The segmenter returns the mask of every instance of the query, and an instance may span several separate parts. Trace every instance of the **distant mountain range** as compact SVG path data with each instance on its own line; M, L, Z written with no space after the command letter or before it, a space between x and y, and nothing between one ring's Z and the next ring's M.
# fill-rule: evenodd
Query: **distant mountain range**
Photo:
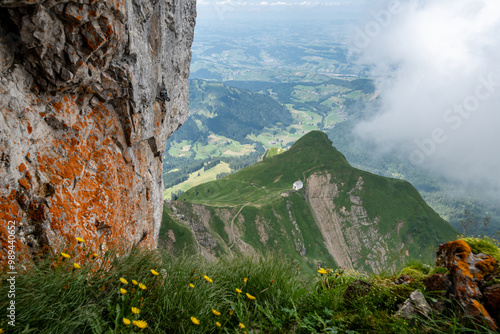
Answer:
M159 245L175 251L186 246L196 249L208 258L217 257L223 254L264 254L275 252L289 255L311 270L319 265L355 269L370 273L390 268L399 268L409 259L431 260L437 245L455 238L458 232L428 206L414 187L406 181L378 176L352 167L341 153L334 148L326 135L318 131L312 131L298 140L290 149L223 178L194 187L166 207ZM292 190L293 183L299 180L303 182L303 189Z

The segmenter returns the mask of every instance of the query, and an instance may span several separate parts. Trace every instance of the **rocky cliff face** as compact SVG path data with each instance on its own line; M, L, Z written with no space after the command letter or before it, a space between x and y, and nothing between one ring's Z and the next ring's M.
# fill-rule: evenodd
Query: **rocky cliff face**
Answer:
M397 265L402 265L409 257L409 243L401 242L400 237L400 230L405 225L404 221L397 222L388 232L382 234L379 228L380 218L369 218L360 196L365 181L360 176L355 186L348 191L350 209L346 209L346 206L337 207L335 201L340 195L341 182L335 183L331 175L312 174L308 179L306 183L305 195L317 224L323 235L329 253L342 268L351 269L363 268L367 271L377 273L382 269L389 270L396 270Z
M4 251L7 240L7 223L15 222L18 248L26 248L32 255L42 249L71 243L75 236L85 238L92 247L104 250L112 244L123 242L126 247L136 244L153 247L157 244L162 212L162 158L166 139L186 119L188 112L188 80L195 16L195 0L5 0L0 3L0 237Z

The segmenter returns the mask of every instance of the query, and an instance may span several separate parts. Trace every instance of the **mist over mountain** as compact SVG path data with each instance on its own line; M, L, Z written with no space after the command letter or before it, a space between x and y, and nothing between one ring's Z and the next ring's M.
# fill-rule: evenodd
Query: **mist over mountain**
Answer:
M354 33L356 38L351 45L360 62L371 66L371 73L380 92L380 111L371 119L361 122L353 132L360 138L373 143L380 152L396 152L417 167L457 184L459 188L454 187L453 196L470 195L488 202L500 203L500 155L495 153L500 134L498 130L500 97L500 65L497 60L500 49L500 3L493 1L460 0L456 1L401 1L397 11L391 12L386 4L381 4L356 26Z
M497 209L498 195L491 179L496 175L493 157L489 163L493 171L489 172L462 167L476 155L483 154L484 159L494 154L482 151L491 149L489 143L475 147L464 145L462 150L445 150L444 144L452 144L451 135L461 131L442 128L449 137L446 143L436 143L434 148L422 137L415 136L426 126L432 125L433 117L427 117L427 108L423 111L412 109L413 123L400 126L400 122L412 118L404 113L420 100L440 102L441 97L454 92L444 86L424 97L415 96L410 84L392 94L383 84L395 82L399 68L389 61L393 58L382 59L376 64L367 60L369 48L377 48L378 39L384 37L382 29L377 35L368 39L367 45L359 45L353 54L353 37L378 23L386 10L395 10L383 1L365 6L366 14L362 20L318 20L314 22L278 17L274 20L255 20L255 24L227 19L214 21L216 25L200 20L194 43L190 79L202 79L208 81L201 94L191 96L192 116L168 143L164 166L170 173L163 175L167 189L164 196L185 191L194 185L214 179L254 162L262 148L277 147L285 149L303 134L316 129L324 131L353 166L384 176L404 179L412 183L433 208L457 229L466 218L465 210L469 210L475 218L491 217L490 226L481 232L495 237L500 221L500 213ZM277 127L270 122L262 129L248 129L235 136L224 137L210 130L203 118L219 115L211 109L223 104L218 93L210 93L221 81L230 89L238 88L256 93L245 99L233 100L231 109L238 118L241 109L252 113L252 100L263 94L285 107L293 116L293 123ZM402 113L396 108L388 109L386 91L391 96L411 100ZM400 2L399 11L391 17L384 30L398 23L397 18L404 15L409 2ZM453 155L455 159L464 160L459 164L436 165L445 158ZM207 131L205 144L197 145L193 136ZM418 164L411 160L423 156L426 162ZM412 42L403 38L399 42L409 46ZM462 128L470 120L472 116L463 120ZM388 111L392 110L395 114L393 121ZM425 153L430 149L434 149L430 157ZM386 38L387 49L392 41ZM469 177L459 179L460 173ZM389 64L385 73L384 61ZM379 126L380 131L369 128ZM487 186L477 186L486 182Z

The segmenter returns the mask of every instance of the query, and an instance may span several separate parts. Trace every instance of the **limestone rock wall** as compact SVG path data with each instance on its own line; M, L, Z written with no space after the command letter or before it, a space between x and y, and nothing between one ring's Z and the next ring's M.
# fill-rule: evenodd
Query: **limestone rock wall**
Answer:
M47 247L55 249L73 242L75 236L84 238L95 249L106 250L111 244L123 242L128 246L139 244L151 248L157 245L162 212L162 158L166 140L188 116L188 79L195 18L195 0L2 0L0 4L0 240L2 247L0 262L6 261L7 227L9 221L15 222L18 245L32 255Z

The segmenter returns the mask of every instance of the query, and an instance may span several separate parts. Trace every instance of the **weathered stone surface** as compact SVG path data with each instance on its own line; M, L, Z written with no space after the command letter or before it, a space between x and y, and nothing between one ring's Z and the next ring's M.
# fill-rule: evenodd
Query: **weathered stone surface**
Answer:
M408 285L415 280L410 277L410 276L406 274L402 274L402 275L398 277L398 279L394 282L390 284L392 285Z
M431 311L431 309L425 298L421 292L416 290L411 293L409 297L400 308L396 314L396 316L410 320L418 316L427 316Z
M476 320L480 323L486 322L489 328L493 330L498 329L497 325L485 307L481 303L484 297L481 288L484 284L486 278L498 274L498 267L495 259L488 255L482 254L473 254L469 245L464 240L457 240L455 241L446 243L439 246L437 253L436 265L445 267L449 270L452 284L452 293L455 298L463 307L468 316Z
M162 155L167 137L188 117L188 80L195 16L195 0L183 0L8 1L0 2L0 239L4 251L0 252L0 262L6 262L7 221L16 222L17 251L24 248L33 255L43 248L56 249L72 243L75 236L83 237L94 250L104 250L113 244L157 246L162 213ZM169 101L156 98L161 90L168 93Z
M494 284L485 288L483 293L485 302L485 306L488 311L495 317L497 321L500 320L500 284Z
M450 291L452 287L452 283L446 274L435 274L424 278L423 282L425 285L428 291L434 291L432 292L441 291L443 295L444 295Z

